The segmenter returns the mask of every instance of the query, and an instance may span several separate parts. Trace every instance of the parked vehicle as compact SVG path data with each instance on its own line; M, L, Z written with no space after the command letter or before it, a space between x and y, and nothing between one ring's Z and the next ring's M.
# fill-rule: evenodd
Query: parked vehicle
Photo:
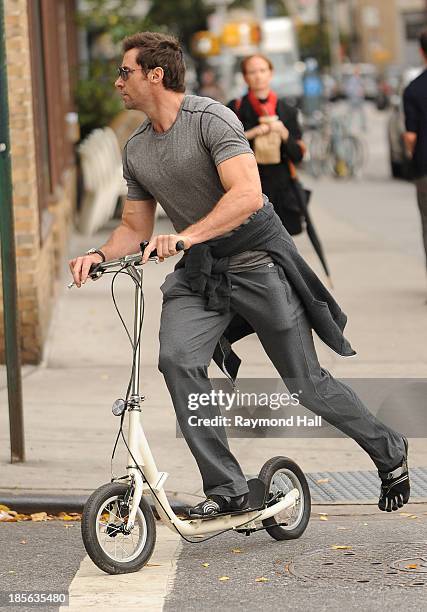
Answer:
M405 70L402 75L397 93L392 95L390 100L391 110L387 128L387 134L389 147L390 165L391 174L395 178L400 178L408 180L411 178L411 161L406 152L403 137L405 130L405 122L403 106L403 92L407 85L413 80L422 72L422 68L418 67L413 67Z
M378 93L376 99L376 106L378 110L386 110L390 105L392 96L398 93L400 81L402 77L402 70L399 66L393 65L388 65L383 71L378 80Z

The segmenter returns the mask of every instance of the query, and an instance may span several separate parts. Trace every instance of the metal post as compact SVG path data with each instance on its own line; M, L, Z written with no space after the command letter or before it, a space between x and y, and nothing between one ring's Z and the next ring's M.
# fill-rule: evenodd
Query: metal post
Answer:
M339 31L338 17L337 10L338 8L336 0L328 0L326 7L327 7L328 29L329 39L330 57L331 65L333 68L334 72L340 80L341 76L341 55Z
M9 121L7 87L6 58L4 15L4 0L0 0L0 231L3 297L5 350L6 360L10 431L11 462L23 462L25 458L21 373L19 343L16 268L16 258L14 232L9 132Z

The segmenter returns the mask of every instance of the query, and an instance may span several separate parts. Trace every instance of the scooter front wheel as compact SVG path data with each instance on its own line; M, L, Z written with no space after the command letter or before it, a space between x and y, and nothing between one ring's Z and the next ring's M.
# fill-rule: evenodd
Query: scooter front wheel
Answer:
M128 486L117 483L109 483L100 487L90 496L85 505L82 517L82 535L85 548L92 561L102 570L109 574L119 574L135 572L142 568L148 561L152 554L156 539L156 528L154 516L147 502L142 496L136 515L134 528L129 532L125 529L129 513L129 507L127 499Z
M259 479L264 482L267 494L267 505L270 500L279 499L294 489L298 490L299 496L294 505L263 521L266 530L275 540L286 540L300 538L307 527L311 511L311 499L309 487L304 474L297 464L287 457L278 456L266 461L259 474Z

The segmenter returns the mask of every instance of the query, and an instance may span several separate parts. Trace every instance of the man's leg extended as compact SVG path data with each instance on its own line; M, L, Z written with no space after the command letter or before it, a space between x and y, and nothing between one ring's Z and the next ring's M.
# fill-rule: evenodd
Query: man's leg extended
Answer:
M265 350L291 393L302 391L301 402L304 406L355 440L370 456L379 470L384 472L395 468L402 459L405 453L402 436L379 421L364 405L360 399L350 387L333 378L329 372L320 366L316 353L311 331L302 304L287 280L282 270L276 266L272 267L266 266L257 270L232 275L234 287L232 305L253 327L257 333Z
M204 419L222 415L219 407L210 402L205 405L197 400L203 394L211 394L212 388L207 372L217 342L233 316L232 313L221 314L217 312L205 310L205 300L191 291L184 279L184 272L180 270L168 277L162 288L164 296L160 330L160 344L159 369L163 374L171 396L181 430L198 465L202 476L204 493L208 496L213 494L233 497L241 495L248 491L246 480L237 461L229 449L225 429L201 424L196 426L191 426L187 418ZM199 407L195 410L189 410L189 398Z

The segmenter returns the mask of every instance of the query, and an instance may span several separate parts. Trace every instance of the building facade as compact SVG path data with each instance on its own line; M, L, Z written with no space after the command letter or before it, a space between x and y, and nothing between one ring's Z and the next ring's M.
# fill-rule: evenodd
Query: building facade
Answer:
M76 166L73 141L73 122L75 118L73 103L73 91L77 68L76 32L75 19L76 9L74 0L6 0L5 5L5 26L13 195L18 284L18 300L22 362L35 364L40 362L57 291L59 274L66 250L75 205L76 185ZM5 360L3 318L0 311L0 362Z
M404 66L415 66L420 64L421 58L418 49L418 36L421 29L427 26L427 8L425 0L353 0L352 4L355 28L357 35L358 60L379 65L392 64Z

